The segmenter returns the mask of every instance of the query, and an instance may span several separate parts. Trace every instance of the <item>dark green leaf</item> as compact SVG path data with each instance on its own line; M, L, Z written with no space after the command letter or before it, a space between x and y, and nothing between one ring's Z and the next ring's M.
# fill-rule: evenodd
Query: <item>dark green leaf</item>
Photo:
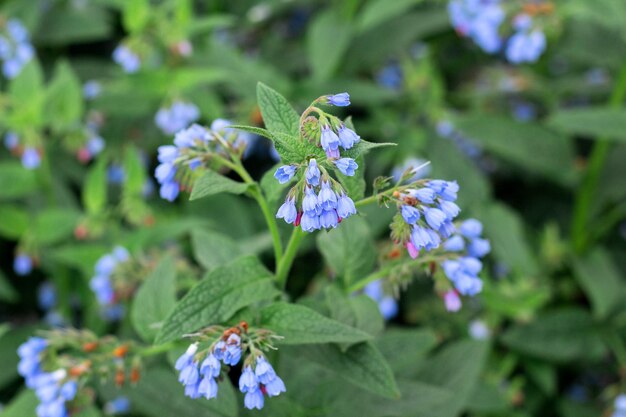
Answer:
M274 90L263 83L259 82L257 85L257 100L266 127L272 134L281 133L292 136L299 136L299 116L284 97Z
M32 225L32 233L40 244L52 244L60 241L73 235L73 232L79 218L79 213L66 209L56 209L52 208L45 211L38 215Z
M14 303L20 298L18 293L13 287L1 271L0 272L0 301L8 303Z
M228 236L218 232L207 230L194 230L192 233L192 241L194 256L198 263L209 271L217 267L228 263L233 259L238 257L241 253L238 244Z
M312 69L314 78L319 79L327 79L336 70L343 55L349 46L352 35L352 27L351 22L345 20L337 13L332 9L317 15L315 19L311 22L307 36L307 43L309 63Z
M392 20L392 19L405 13L414 5L422 2L422 0L397 0L393 1L381 0L368 1L358 17L357 27L360 32L364 32L386 21Z
M196 180L191 193L190 200L195 200L204 197L225 192L235 194L240 194L245 193L248 189L250 185L234 181L215 172L208 169L201 177Z
M174 261L169 255L161 260L155 269L150 273L142 284L133 300L131 314L131 319L135 329L145 341L153 341L158 332L163 320L167 317L176 303L176 270Z
M615 109L602 107L589 107L580 109L566 109L560 110L552 115L548 121L549 125L565 133L576 135L587 136L596 139L601 139L618 141L622 142L626 141L626 108Z
M36 191L38 187L36 175L34 171L25 169L20 163L13 161L3 161L0 165L0 199L10 199L24 197Z
M229 264L215 269L209 273L180 300L168 317L157 338L157 342L162 343L178 338L187 333L193 332L207 325L224 323L234 315L238 310L258 302L274 298L279 292L275 289L271 273L259 262L258 258L250 256L237 259Z
M2 220L0 223L0 235L13 239L19 239L26 231L29 225L29 218L27 213L23 209L3 203L0 207L0 217Z

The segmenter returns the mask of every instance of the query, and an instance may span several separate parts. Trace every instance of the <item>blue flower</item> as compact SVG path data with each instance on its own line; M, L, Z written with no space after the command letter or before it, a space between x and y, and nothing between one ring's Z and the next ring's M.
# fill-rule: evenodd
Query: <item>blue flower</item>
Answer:
M248 393L246 392L257 390L259 382L255 373L252 369L250 365L244 367L239 380L239 388L242 393Z
M445 200L450 201L455 201L457 198L457 194L459 187L455 180L450 182L442 180L432 180L428 182L427 186L433 190L440 197Z
M31 337L18 348L17 352L20 359L18 366L18 372L26 381L27 386L32 387L36 376L38 376L41 372L41 355L48 346L48 340L38 337Z
M386 88L394 90L400 89L402 85L403 79L403 73L402 69L398 63L392 63L382 68L376 75L376 80L378 84Z
M215 378L219 376L221 367L218 358L212 353L210 353L201 364L200 371L203 375L208 376Z
M125 262L129 260L130 258L130 254L127 249L121 246L115 246L113 250L112 254L115 259L119 262Z
M337 132L340 144L344 149L349 149L353 147L353 146L360 141L360 137L351 129L342 124L339 128Z
M23 167L30 170L35 169L39 167L41 163L41 157L38 150L35 148L29 147L25 147L22 155L21 160Z
M377 302L381 314L385 320L389 320L396 316L399 310L397 301L391 296L384 293L383 284L382 280L377 280L368 284L364 289L364 293L375 301Z
M12 18L6 22L7 31L14 41L19 43L23 43L29 41L29 35L27 30L21 22L22 21Z
M477 276L482 267L482 263L478 259L470 257L463 257L456 260L445 260L441 265L446 275L452 282L460 294L472 296L478 294L482 289L482 281Z
M302 230L307 232L311 232L320 228L320 223L319 216L315 214L311 214L306 212L303 213L301 220L301 226Z
M38 289L37 295L38 301L38 305L42 310L47 311L55 307L57 302L57 294L55 286L50 282L46 281L41 284Z
M218 393L218 385L215 379L209 376L203 377L198 386L198 394L208 399L216 398Z
M160 108L155 117L155 123L165 134L170 135L188 127L193 122L199 119L200 113L198 107L193 104L180 101L176 101L168 108Z
M305 195L302 202L302 207L303 211L306 215L313 216L319 216L321 213L321 208L318 197L315 193L314 189L311 187L305 187Z
M328 125L324 125L321 130L321 137L320 141L323 149L327 154L330 159L331 155L336 155L333 151L337 151L338 156L338 149L340 142L339 138L335 132Z
M415 224L419 219L420 217L419 210L416 208L412 206L406 205L402 205L401 209L401 213L406 223L410 224L411 225Z
M200 378L197 361L195 362L194 357L199 346L195 343L189 346L185 353L182 354L177 360L175 364L175 369L179 371L178 381L182 383L185 388L185 395L192 397L193 398L198 396L197 392Z
M316 159L312 158L309 162L309 164L305 172L305 177L308 184L312 186L318 186L320 178L320 171L317 164Z
M356 208L354 203L352 199L342 192L339 196L337 203L337 215L343 219L347 218L352 215L356 214Z
M236 334L231 334L226 341L225 350L224 350L222 359L225 365L235 366L239 362L242 353L240 343L240 337Z
M117 64L121 66L126 73L134 73L138 71L141 65L140 57L131 50L131 49L124 45L118 45L113 52L113 59Z
M83 97L87 100L91 100L99 96L101 92L101 85L98 81L92 80L88 80L83 86Z
M288 197L278 210L277 215L276 213L276 218L283 218L288 225L294 223L297 217L297 210L295 204L294 197ZM318 200L315 198L315 202Z
M130 411L130 400L126 397L120 396L107 402L104 407L104 413L108 415L122 414L126 413Z
M320 226L327 229L330 228L336 228L338 224L338 215L336 210L323 210L319 218Z
M426 207L423 209L424 213L424 217L428 225L432 228L436 230L440 228L446 220L447 218L446 214L442 211L436 208L430 208Z
M323 181L322 183L320 192L318 196L318 202L320 207L324 210L333 210L337 208L337 196L332 190L328 181Z
M334 163L341 173L347 176L353 176L358 168L358 164L351 158L341 158L334 161Z
M255 409L262 409L264 405L264 397L261 390L258 386L255 390L247 392L244 398L244 406L250 410Z
M419 189L413 189L408 191L411 196L417 199L424 204L430 204L434 203L436 196L435 191L429 188L421 188Z
M179 153L178 148L172 145L162 145L164 146L159 146L158 151L158 158L159 162L164 163L172 163L178 157Z
M175 200L178 195L180 190L180 185L176 182L172 181L168 182L162 184L160 188L160 195L162 198L171 202Z
M465 243L464 239L460 236L457 235L452 237L445 242L443 246L446 251L455 252L463 251L465 248Z
M295 165L283 165L276 170L274 177L278 180L280 184L284 184L292 179L297 169ZM307 171L308 173L308 168Z
M481 222L475 219L468 219L461 223L459 227L459 231L464 237L469 238L475 238L479 237L482 233L483 226Z
M87 141L86 146L87 151L89 152L89 156L92 157L98 155L105 147L105 142L103 138L99 136L94 134L94 135L90 137Z
M122 166L115 164L111 164L107 170L107 179L109 183L114 184L121 184L125 179L125 172Z
M14 271L17 275L24 276L30 274L33 268L33 263L31 257L23 253L19 253L14 260L13 267Z
M460 212L460 208L453 202L444 200L440 202L439 207L442 212L444 212L448 219L452 219L456 217Z
M480 238L475 238L470 241L468 248L468 255L472 257L481 258L488 254L491 249L489 240L484 239Z
M499 0L452 0L448 6L448 10L452 24L461 35L471 37L486 53L495 53L501 48L501 40L499 34L499 28L505 17L505 12L500 4Z
M511 62L516 64L524 62L536 62L546 48L546 41L545 34L538 30L533 30L535 31L527 32L521 31L516 33L509 39L506 50L507 59Z
M350 98L350 97L348 93L346 92L327 96L326 97L328 104L336 106L344 107L350 105Z
M155 169L155 177L160 184L171 182L175 177L177 170L174 164L170 163L163 163L158 165Z
M16 132L8 131L5 135L4 140L4 144L7 149L12 150L16 148L19 144L19 137Z

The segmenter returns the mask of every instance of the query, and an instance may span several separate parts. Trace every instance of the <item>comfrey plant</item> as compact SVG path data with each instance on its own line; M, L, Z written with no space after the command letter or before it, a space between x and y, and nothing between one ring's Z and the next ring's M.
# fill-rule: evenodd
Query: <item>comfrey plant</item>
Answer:
M25 65L34 58L35 52L30 40L29 32L19 20L13 18L6 21L0 35L0 60L2 60L2 72L6 78L12 79L19 75Z
M545 25L546 16L553 14L553 7L551 3L538 2L520 6L517 2L512 2L505 0L451 0L448 5L450 19L455 29L460 35L469 37L487 53L494 54L504 50L507 60L515 64L537 61L546 48L546 39L543 29Z

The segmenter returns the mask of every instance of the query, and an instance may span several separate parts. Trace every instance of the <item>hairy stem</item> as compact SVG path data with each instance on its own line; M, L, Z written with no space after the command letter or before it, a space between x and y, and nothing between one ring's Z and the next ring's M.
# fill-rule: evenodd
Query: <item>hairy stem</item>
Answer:
M305 234L300 227L294 227L292 234L288 243L283 257L277 265L276 276L276 280L280 288L284 288L286 285L287 277L302 240L304 238Z

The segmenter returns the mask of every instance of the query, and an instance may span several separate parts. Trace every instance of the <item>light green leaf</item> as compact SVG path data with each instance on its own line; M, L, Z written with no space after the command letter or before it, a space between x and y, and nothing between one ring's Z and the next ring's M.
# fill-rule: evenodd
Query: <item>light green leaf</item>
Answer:
M27 213L21 208L15 206L11 206L7 204L2 204L0 207L0 217L2 220L0 223L0 235L4 236L11 239L19 239L25 232L28 228L29 224L29 218Z
M45 108L45 120L54 129L58 131L68 128L78 123L83 113L83 104L82 89L80 81L70 66L66 61L61 61L56 65L52 80L46 91Z
M142 284L133 300L131 314L131 319L136 331L145 341L149 342L153 340L158 333L161 322L166 318L173 308L176 303L176 270L174 261L169 255L161 260L155 269L150 273Z
M311 22L307 36L307 47L309 63L312 69L314 78L322 80L329 78L337 68L342 57L348 48L353 33L351 22L345 20L334 10L329 10L320 14Z
M272 275L259 261L256 257L250 256L237 259L229 264L215 269L209 273L180 300L168 317L157 338L157 343L162 343L179 338L184 334L195 331L207 325L224 323L229 319L239 310L255 303L273 298L279 294L274 285Z
M34 417L37 415L35 410L39 402L33 390L22 390L2 411L2 417Z
M209 271L219 266L226 264L241 255L240 247L233 239L226 235L218 232L200 229L192 231L192 244L194 256L197 262Z
M326 304L330 312L330 317L349 326L362 330L374 336L381 332L384 327L384 321L379 311L377 303L371 298L363 294L355 296L346 296L340 289L335 286L328 286L325 291Z
M582 257L576 257L573 261L575 276L592 303L594 314L599 319L605 318L618 306L624 303L624 284L619 271L609 255L604 249L596 248L591 252Z
M518 122L501 117L478 115L471 115L454 119L456 128L486 150L509 162L534 173L542 175L547 179L556 180L563 184L572 184L576 177L574 169L574 144L570 139L536 124Z
M308 157L313 157L319 160L324 160L326 156L322 148L314 145L307 141L303 140L299 137L278 132L274 132L274 143L276 150L280 156L282 164L300 163Z
M124 2L123 19L123 23L126 30L131 33L140 32L145 26L148 23L150 15L150 5L148 0L127 0Z
M308 344L331 343L355 343L373 338L369 334L357 329L326 317L307 307L299 305L284 303L277 303L266 307L261 312L261 324L284 338L278 342L281 344Z
M299 136L299 119L300 117L285 98L277 92L260 81L257 85L257 100L266 128L273 134L280 133L292 136Z
M317 239L317 244L319 249L328 265L333 269L336 274L342 277L343 281L346 286L351 285L364 278L373 269L376 262L376 253L373 239L372 238L366 221L362 218L354 216L343 221L341 226L326 233L319 233Z
M357 343L343 353L337 345L317 345L300 348L303 356L329 370L334 372L341 378L346 380L359 387L388 398L400 398L400 393L392 371L385 359L371 342Z
M33 59L24 67L17 77L12 80L9 85L9 94L11 102L12 112L10 115L10 125L14 128L19 131L41 126L43 121L43 105L45 97L45 92L43 86L43 76L41 67L37 59Z
M586 136L595 139L613 140L615 141L626 142L626 108L619 108L619 109L600 107L588 107L580 109L566 109L560 110L551 115L547 123L552 127L568 134Z
M34 171L25 169L19 162L13 161L3 161L0 165L0 199L10 199L24 197L36 191L38 187L36 175Z
M86 176L82 197L84 206L88 213L93 214L99 213L105 208L107 199L107 161L103 158L99 158L95 165L90 169Z
M501 339L504 344L515 351L548 361L563 362L578 360L597 360L604 355L606 348L600 337L591 317L586 311L580 308L567 308L544 313L529 324L513 326L504 333Z
M264 137L273 141L275 139L274 138L271 132L263 128L251 126L235 125L230 125L229 128L234 129L242 130L250 133Z
M79 218L79 213L72 210L51 208L45 211L36 216L31 230L38 242L42 244L53 244L58 242L73 235L73 232Z
M208 169L204 174L195 181L190 198L191 201L204 197L225 192L235 194L240 194L245 193L248 189L250 185L234 181L215 172Z
M124 160L124 170L125 176L124 189L124 193L128 195L141 195L146 181L146 172L140 155L136 147L130 146L125 149Z

